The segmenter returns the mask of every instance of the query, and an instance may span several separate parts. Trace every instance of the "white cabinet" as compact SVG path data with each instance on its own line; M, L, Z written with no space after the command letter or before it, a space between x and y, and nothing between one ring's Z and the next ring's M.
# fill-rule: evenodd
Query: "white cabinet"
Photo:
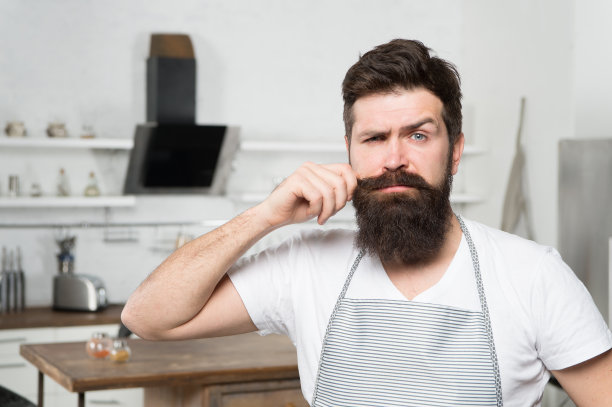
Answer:
M5 330L0 330L0 383L4 386L29 399L34 403L37 399L38 377L38 370L19 355L19 346L24 343L49 342L53 341L55 336L55 329L51 328L37 328L33 329ZM46 389L51 389L55 384L50 378L45 378L44 385Z
M89 340L94 332L104 332L110 337L116 337L118 332L119 324L104 324L106 325L80 326L76 326L57 328L55 330L55 342L68 342L85 341Z
M87 341L93 332L106 332L112 337L116 336L118 331L118 324L82 326L71 327L0 330L0 384L36 403L38 391L38 370L19 355L19 346L24 343L35 343ZM112 406L124 406L134 407L143 406L144 393L142 388L110 390L87 392L85 396L87 407ZM64 407L77 406L78 395L68 391L45 375L44 381L45 407Z
M109 406L118 407L135 407L144 406L143 402L144 398L143 393L144 389L119 389L115 390L93 391L85 392L85 407L105 407ZM76 407L78 404L78 394L65 391L56 394L48 399L51 404L46 404L45 407Z

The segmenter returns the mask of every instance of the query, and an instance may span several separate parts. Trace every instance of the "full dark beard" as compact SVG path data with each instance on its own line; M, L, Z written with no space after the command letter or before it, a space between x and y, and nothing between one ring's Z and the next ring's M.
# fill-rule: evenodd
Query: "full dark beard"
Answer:
M378 255L383 263L390 262L411 265L427 262L438 254L444 243L446 234L450 227L452 211L449 199L452 182L452 176L448 165L446 176L441 185L437 186L430 185L419 175L407 173L402 170L387 172L380 177L360 179L353 198L358 228L356 242L357 246L372 255ZM409 186L415 189L404 192L392 193L381 193L376 190L397 185Z

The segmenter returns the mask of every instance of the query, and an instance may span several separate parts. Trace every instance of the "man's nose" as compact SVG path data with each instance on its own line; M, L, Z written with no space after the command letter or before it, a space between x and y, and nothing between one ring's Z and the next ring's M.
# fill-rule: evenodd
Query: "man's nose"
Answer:
M389 140L387 144L384 167L388 171L395 171L403 168L408 166L408 162L406 153L401 147L400 143L396 140Z

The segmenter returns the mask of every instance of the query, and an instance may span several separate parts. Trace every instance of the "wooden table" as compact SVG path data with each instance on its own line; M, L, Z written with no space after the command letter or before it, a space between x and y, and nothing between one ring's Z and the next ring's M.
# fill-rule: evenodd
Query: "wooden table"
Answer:
M220 400L222 390L233 384L239 384L251 388L257 384L262 384L264 389L300 389L295 348L287 337L275 335L262 337L254 333L228 337L184 341L154 342L137 339L127 340L132 352L132 358L126 363L115 363L109 360L93 360L87 357L85 350L85 342L74 342L20 345L20 355L39 369L38 406L43 407L43 376L48 375L69 391L79 393L79 407L83 407L85 402L85 392L94 390L145 387L145 406L150 407L157 405L226 405L202 400L216 396ZM307 405L303 399L285 405ZM280 385L270 387L270 382Z

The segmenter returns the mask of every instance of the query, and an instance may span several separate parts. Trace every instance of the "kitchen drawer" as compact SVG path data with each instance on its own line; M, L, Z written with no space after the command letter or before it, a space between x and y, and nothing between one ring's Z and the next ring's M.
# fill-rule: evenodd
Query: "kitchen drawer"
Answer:
M309 407L301 392L299 379L282 381L265 382L210 386L204 390L203 407Z
M54 334L55 330L51 328L37 328L33 329L5 330L0 330L0 384L23 396L31 398L37 394L38 382L38 370L19 355L19 348L21 344L28 343L33 343L52 342L54 339ZM45 377L45 389L52 391L57 385L51 379Z
M0 330L0 363L6 360L19 360L23 361L19 355L19 345L26 343L34 343L53 342L55 335L55 330L52 328L35 328L31 329Z
M33 366L23 359L15 361L0 361L0 384L23 396L29 396L36 395L38 390L38 370ZM54 392L59 386L51 379L45 377L44 382L45 392Z
M106 390L85 392L85 407L143 407L143 389L119 389L117 390ZM54 406L59 407L69 407L78 405L78 394L69 392L65 390L58 393L55 401ZM53 407L50 405L44 407Z

